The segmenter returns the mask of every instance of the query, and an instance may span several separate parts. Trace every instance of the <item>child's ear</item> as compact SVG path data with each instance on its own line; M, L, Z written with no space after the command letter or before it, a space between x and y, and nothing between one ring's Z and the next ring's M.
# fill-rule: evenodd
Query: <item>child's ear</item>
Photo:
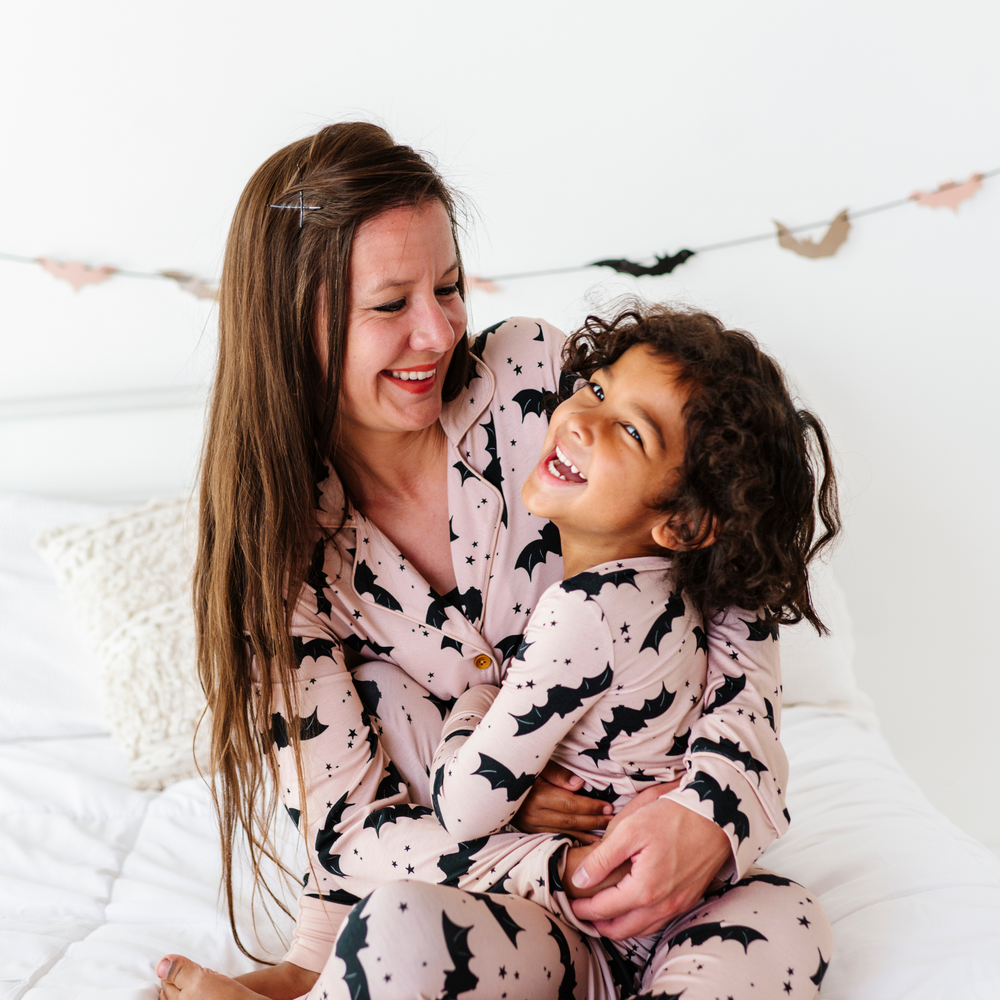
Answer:
M718 520L713 516L708 525L703 537L694 542L684 541L678 532L682 523L672 518L657 523L652 530L653 541L660 547L674 551L688 551L706 548L716 542L718 535ZM690 525L685 526L689 528L684 534L689 536L694 533Z

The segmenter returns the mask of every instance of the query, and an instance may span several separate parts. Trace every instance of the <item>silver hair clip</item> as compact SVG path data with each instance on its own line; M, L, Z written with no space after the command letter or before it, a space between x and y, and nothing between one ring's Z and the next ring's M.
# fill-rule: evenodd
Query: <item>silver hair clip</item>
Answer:
M299 227L301 230L304 219L304 214L306 210L320 210L324 206L317 206L303 205L303 194L301 190L298 194L298 205L283 205L269 204L268 207L278 209L297 210L300 216Z

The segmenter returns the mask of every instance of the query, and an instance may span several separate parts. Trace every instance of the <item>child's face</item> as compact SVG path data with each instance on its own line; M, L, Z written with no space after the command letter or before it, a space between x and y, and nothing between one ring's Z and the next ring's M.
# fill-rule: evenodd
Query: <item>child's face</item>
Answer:
M636 345L620 357L614 364L595 373L590 382L557 408L552 417L541 459L523 485L522 500L532 513L555 521L566 544L567 536L593 556L592 563L659 552L651 532L665 517L651 506L675 482L683 462L685 446L684 408L690 389L677 383L678 367L672 362L655 355L646 345Z

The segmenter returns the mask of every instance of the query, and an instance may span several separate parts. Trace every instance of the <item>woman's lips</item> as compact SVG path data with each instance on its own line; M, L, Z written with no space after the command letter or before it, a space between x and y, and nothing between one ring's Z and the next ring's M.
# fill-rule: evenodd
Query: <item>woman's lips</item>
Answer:
M380 374L397 387L411 394L423 394L431 391L436 383L437 375L436 369L438 365L426 365L409 368L381 370Z

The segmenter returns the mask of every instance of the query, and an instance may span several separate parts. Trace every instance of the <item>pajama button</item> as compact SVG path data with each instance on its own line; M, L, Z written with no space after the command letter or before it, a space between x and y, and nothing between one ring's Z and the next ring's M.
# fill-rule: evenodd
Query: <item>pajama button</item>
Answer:
M484 670L488 668L492 665L492 660L487 654L480 654L475 657L474 662L475 667L479 670Z

